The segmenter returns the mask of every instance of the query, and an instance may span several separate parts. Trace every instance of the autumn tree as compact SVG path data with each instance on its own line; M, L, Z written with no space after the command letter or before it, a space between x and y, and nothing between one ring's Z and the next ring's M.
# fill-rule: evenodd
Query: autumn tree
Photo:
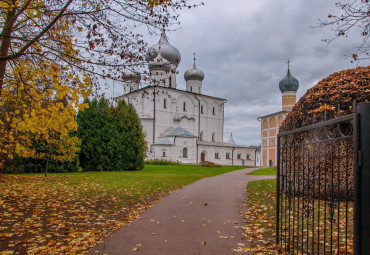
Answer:
M135 28L141 25L147 27L152 33L155 29L169 25L176 21L177 15L174 10L187 6L185 1L175 2L163 0L54 0L1 0L0 5L0 160L0 165L15 154L27 157L36 157L37 151L30 145L36 140L43 140L53 148L61 148L56 154L60 160L70 160L78 142L66 135L77 127L74 117L77 109L86 107L79 102L79 98L89 96L94 88L99 90L99 78L119 80L123 69L127 66L143 63L145 44L140 34L135 33ZM56 100L63 100L68 104L62 104ZM46 153L37 155L47 157Z
M84 102L88 104L89 108L78 113L77 120L79 126L78 131L78 135L81 140L80 163L84 171L91 171L130 170L139 170L143 168L144 160L144 136L141 124L136 112L132 105L128 105L123 101L118 102L116 107L111 106L105 99L101 98L98 102L96 98L91 101L86 98Z
M338 15L329 14L328 19L324 20L319 20L319 25L325 27L327 26L332 27L335 34L331 39L324 39L325 42L330 42L340 37L346 37L350 36L349 33L357 28L359 29L359 34L357 35L363 39L363 43L359 45L356 52L351 55L354 60L369 59L370 57L370 45L368 40L370 33L370 0L354 0L349 3L339 2L336 3L336 7L341 11ZM352 38L355 35L351 35Z

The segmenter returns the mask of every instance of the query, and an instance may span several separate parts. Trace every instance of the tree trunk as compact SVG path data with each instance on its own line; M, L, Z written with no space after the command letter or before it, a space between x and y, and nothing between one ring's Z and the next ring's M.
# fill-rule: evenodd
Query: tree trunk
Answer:
M47 173L49 160L49 155L48 155L46 164L45 173L45 177L47 177Z
M11 40L10 37L14 23L17 20L15 19L16 9L14 8L8 11L5 23L3 30L0 35L1 39L0 52L0 56L7 56L9 51L10 43ZM2 95L3 82L5 74L7 62L7 60L3 60L5 61L0 61L0 99Z

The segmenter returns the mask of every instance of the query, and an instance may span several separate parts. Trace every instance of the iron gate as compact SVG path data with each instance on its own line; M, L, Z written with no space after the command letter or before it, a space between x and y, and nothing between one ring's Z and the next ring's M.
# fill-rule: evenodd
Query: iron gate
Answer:
M278 167L277 190L277 220L276 232L277 244L286 252L290 254L370 254L370 158L370 103L359 104L359 112L279 134L277 156Z

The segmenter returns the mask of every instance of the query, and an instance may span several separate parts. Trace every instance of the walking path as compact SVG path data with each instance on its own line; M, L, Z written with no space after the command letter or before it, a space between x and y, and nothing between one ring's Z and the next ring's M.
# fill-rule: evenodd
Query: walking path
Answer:
M126 254L145 255L222 255L237 254L232 250L237 247L237 243L247 243L245 239L241 239L242 231L238 226L243 226L243 220L239 212L245 209L243 205L247 197L245 190L248 182L258 180L275 178L275 176L261 176L245 175L255 169L250 168L231 172L217 176L203 179L189 185L165 198L142 214L140 219L129 224L114 232L112 236L105 239L103 243L96 246L89 254L128 255Z

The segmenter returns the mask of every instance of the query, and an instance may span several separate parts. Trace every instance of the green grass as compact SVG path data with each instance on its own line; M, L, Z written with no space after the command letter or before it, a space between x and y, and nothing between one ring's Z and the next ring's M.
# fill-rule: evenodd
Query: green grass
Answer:
M36 174L0 175L0 254L4 251L16 252L14 254L84 254L99 241L121 226L139 217L140 213L168 193L203 178L217 175L244 168L243 166L205 167L193 165L146 165L142 171L83 172L69 173L51 173L45 178L42 173ZM55 243L59 243L58 248Z
M258 169L252 172L248 173L248 175L276 175L277 173L276 169L272 168L260 168L262 169Z
M16 175L21 178L25 185L31 181L33 186L38 184L41 186L45 185L58 187L63 185L63 189L72 189L71 193L75 199L84 199L85 197L106 196L113 196L117 203L115 206L117 208L126 206L128 200L133 203L144 197L153 196L159 196L182 187L203 178L217 175L243 168L242 166L225 166L218 168L214 168L202 167L198 165L145 165L144 169L140 171L117 171L62 173L49 173L47 179L44 178L42 173L38 174L24 174ZM29 180L25 177L33 177Z
M247 187L248 197L248 198L251 202L262 201L267 197L265 196L269 197L274 196L276 191L276 180L274 179L271 179L267 180L263 180L252 182L249 183Z

